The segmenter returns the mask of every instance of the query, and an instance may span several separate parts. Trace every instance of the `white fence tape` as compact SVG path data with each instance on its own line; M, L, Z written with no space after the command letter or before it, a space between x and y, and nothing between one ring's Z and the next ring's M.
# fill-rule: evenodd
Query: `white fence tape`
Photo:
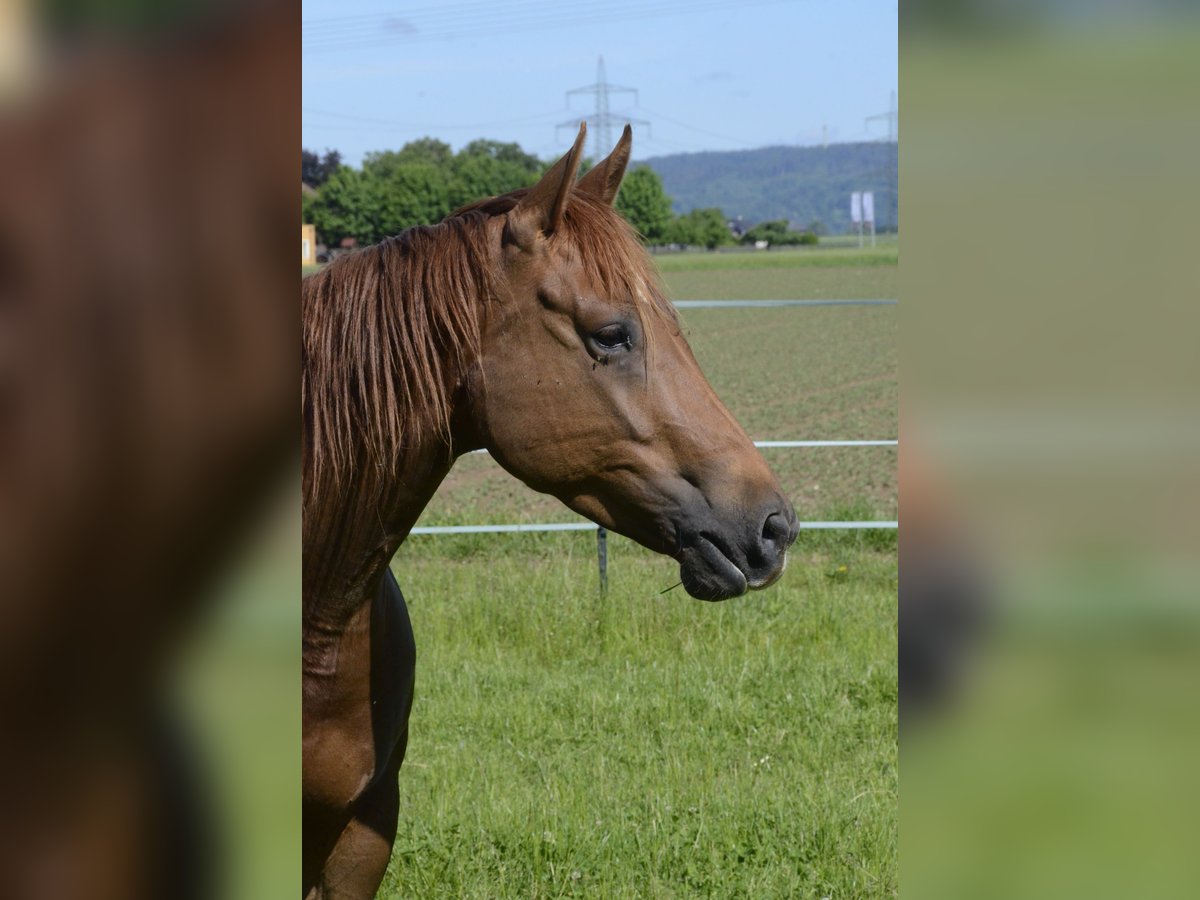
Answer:
M754 446L761 448L814 447L857 447L880 446L898 446L898 440L780 440L776 441L768 440L766 441L755 441Z
M761 448L807 448L842 447L898 446L898 440L765 440L753 442L755 446ZM477 449L469 452L476 454L488 453L487 449Z
M488 533L551 532L574 531L595 531L598 526L590 522L571 523L519 524L451 526L430 526L413 528L409 534L455 534Z
M599 526L589 522L569 523L519 524L415 527L410 531L410 535L433 535L456 534L552 532L579 531L595 531ZM898 521L889 521L803 522L799 523L800 530L833 530L837 529L854 530L877 529L885 530L898 528Z
M682 300L674 301L675 306L682 309L735 308L816 307L821 306L888 306L897 304L897 299L819 299L817 300Z
M598 526L589 522L572 523L512 524L449 526L425 526L413 528L409 534L416 535L541 532L585 531L597 530ZM898 440L782 440L778 441L756 441L754 446L762 448L898 446ZM801 530L864 529L898 529L898 521L891 521L801 522L799 526ZM477 450L473 453L486 453L486 450Z

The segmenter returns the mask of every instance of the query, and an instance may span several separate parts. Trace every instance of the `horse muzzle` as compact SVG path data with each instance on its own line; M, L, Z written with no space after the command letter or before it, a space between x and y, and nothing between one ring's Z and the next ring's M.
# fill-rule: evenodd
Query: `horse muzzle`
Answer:
M682 585L693 598L709 601L724 600L767 587L779 579L786 565L786 553L798 534L798 524L792 505L779 496L747 520L723 527L711 521L698 528L681 528L680 550L675 558L679 561Z

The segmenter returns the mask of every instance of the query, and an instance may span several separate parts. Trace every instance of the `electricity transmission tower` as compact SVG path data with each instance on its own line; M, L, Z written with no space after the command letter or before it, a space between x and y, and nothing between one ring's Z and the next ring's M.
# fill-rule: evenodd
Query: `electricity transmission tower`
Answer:
M867 117L864 121L864 124L874 121L883 120L887 120L887 136L886 140L889 142L896 142L898 133L898 117L896 92L892 91L890 97L890 103L888 112Z
M561 128L578 128L580 122L586 122L591 136L591 157L595 162L603 159L613 147L613 125L627 123L648 128L650 122L621 115L615 115L610 112L609 101L610 94L633 94L637 104L637 89L607 83L604 61L602 55L598 59L596 83L569 90L565 94L569 108L571 95L590 94L595 96L595 113L567 120L556 125L556 136Z
M898 172L898 123L897 100L896 91L891 91L889 108L887 112L867 117L864 122L864 127L869 127L869 123L874 121L885 120L887 124L887 135L885 140L890 150L887 154L887 165L886 180L890 203L885 208L889 212L896 210L898 216L898 186L897 182ZM898 220L886 224L898 228ZM893 217L885 213L886 218Z

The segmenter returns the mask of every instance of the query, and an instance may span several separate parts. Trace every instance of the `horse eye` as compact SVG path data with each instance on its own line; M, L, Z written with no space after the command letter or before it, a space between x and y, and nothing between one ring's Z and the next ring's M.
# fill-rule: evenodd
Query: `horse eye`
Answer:
M604 350L616 350L630 345L630 335L624 324L616 323L604 327L595 332L592 337L596 344Z

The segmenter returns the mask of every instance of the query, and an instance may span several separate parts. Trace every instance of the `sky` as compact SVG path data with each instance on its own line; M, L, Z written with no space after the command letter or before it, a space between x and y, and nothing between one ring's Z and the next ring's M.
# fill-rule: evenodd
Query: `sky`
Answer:
M339 150L345 162L358 166L365 152L398 148L419 137L434 136L457 149L479 137L514 143L546 160L563 154L573 141L579 116L596 113L595 94L566 95L569 90L595 85L602 55L609 84L637 90L609 94L609 112L634 121L634 160L674 153L871 140L887 136L887 120L867 118L887 112L897 84L897 2L878 0L615 0L603 4L592 0L454 0L437 4L434 0L305 0L303 7L303 145L312 151Z

